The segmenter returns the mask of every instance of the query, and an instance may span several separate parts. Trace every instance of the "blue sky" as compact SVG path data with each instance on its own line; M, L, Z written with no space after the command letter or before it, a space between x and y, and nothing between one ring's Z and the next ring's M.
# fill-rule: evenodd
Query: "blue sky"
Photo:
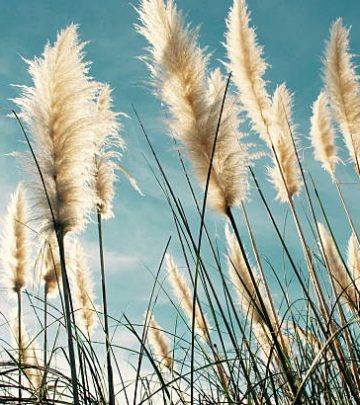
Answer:
M108 269L110 312L119 316L124 310L138 318L144 311L152 280L147 268L155 272L168 237L175 234L170 211L148 167L144 155L150 159L149 151L132 113L131 104L135 104L165 167L187 209L194 211L190 202L171 141L162 122L164 114L159 101L152 95L147 84L148 73L143 63L136 58L144 53L145 41L132 29L137 17L133 7L138 3L119 0L79 0L75 1L21 0L14 2L1 0L0 29L1 34L0 57L0 85L1 107L8 108L12 105L8 99L14 97L18 91L9 84L29 84L29 76L21 57L32 58L41 53L46 40L54 41L57 31L73 22L79 24L81 39L90 41L86 49L87 59L93 62L91 73L97 80L108 82L114 90L115 109L127 113L130 117L124 120L123 136L128 146L124 154L122 163L137 179L146 197L139 196L122 177L118 183L115 210L116 217L104 225ZM312 160L306 139L309 127L310 107L321 88L320 72L322 52L331 22L341 15L346 25L352 25L351 44L354 53L360 52L360 3L356 0L248 0L253 23L257 28L259 42L264 45L266 58L271 67L266 76L271 90L284 80L295 93L294 121L299 125L299 136L305 156L305 165L319 180L319 185L335 224L340 226L339 237L342 244L349 235L349 230L345 225L345 220L338 203L331 198L334 192L327 177ZM221 43L225 27L224 19L232 1L196 0L178 0L177 5L187 13L187 20L194 25L201 25L200 43L213 53L211 67L220 66L219 60L225 57ZM11 119L5 118L5 111L1 113L0 172L0 200L2 212L8 200L8 193L14 190L17 181L23 179L24 175L13 158L5 155L15 150L22 151L26 149L17 126ZM262 251L277 267L281 261L272 232L256 194L253 192L248 207ZM95 277L99 274L97 262L95 224L90 224L87 232L82 238L89 254L91 267ZM209 217L209 229L215 235L223 239L223 220L212 213ZM274 197L274 192L266 182L264 173L267 160L262 160L256 169L270 199ZM353 195L358 190L346 188L346 196L355 216L360 213ZM340 167L338 176L344 181L355 181L351 168ZM282 223L287 210L275 202L272 208ZM181 261L175 241L170 250ZM298 249L295 238L289 238L291 245ZM250 141L256 135L250 134ZM340 155L346 159L346 152Z

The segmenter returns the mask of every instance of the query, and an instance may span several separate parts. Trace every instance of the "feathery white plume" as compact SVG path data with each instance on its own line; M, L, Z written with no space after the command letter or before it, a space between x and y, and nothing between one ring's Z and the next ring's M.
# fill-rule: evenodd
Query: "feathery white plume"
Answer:
M293 97L284 84L280 84L275 91L273 96L271 110L272 114L271 129L271 138L276 154L272 156L273 162L273 167L269 168L268 173L271 181L274 185L277 191L277 198L282 202L286 202L301 189L300 172L294 147L292 137L295 137L295 126L292 125L292 111Z
M319 230L324 256L326 257L327 267L329 274L332 279L336 293L348 304L350 308L358 308L359 298L353 281L346 269L339 255L334 242L331 236L322 223L318 223Z
M42 372L40 369L40 363L38 357L39 349L37 346L35 339L31 339L28 334L23 320L21 317L21 339L19 343L19 322L16 314L15 313L10 324L10 330L14 348L19 352L19 359L24 366L25 364L24 372L28 378L31 388L36 391L40 391L42 380Z
M249 315L252 319L253 322L260 324L264 322L261 313L261 306L258 298L256 294L256 290L248 271L246 263L235 236L230 230L227 225L225 229L225 234L227 242L228 253L227 257L228 261L228 270L230 279L236 290L242 310L245 315L249 313ZM261 289L260 285L261 283L260 278L255 269L251 269L258 288Z
M106 84L101 86L97 99L97 123L96 146L94 169L94 188L96 196L96 202L97 208L104 219L113 217L112 207L113 199L115 194L114 187L114 183L116 180L115 168L117 168L115 161L120 158L120 153L114 148L125 148L125 144L119 133L120 129L120 125L118 121L119 114L112 111L113 106L110 87Z
M337 149L335 145L335 134L332 126L330 113L327 104L328 104L327 97L325 92L321 92L313 105L312 111L310 136L314 152L315 159L321 162L324 169L333 177L335 169L335 165L338 159L336 153L337 153Z
M174 260L170 254L166 254L165 260L170 283L172 287L174 293L177 297L179 301L181 306L191 322L192 319L193 309L193 297L191 292L185 279L179 270ZM197 333L201 336L204 341L209 341L209 327L208 322L205 316L201 311L199 306L196 302L195 313L195 329Z
M352 61L352 56L349 52L349 30L343 26L342 19L338 18L332 26L330 34L330 38L327 44L324 63L324 79L332 110L335 118L340 128L350 155L358 171L359 171L360 149L360 96L359 79Z
M236 103L235 97L228 93L225 100L221 123L218 134L215 153L212 165L213 170L211 175L208 195L208 199L210 206L219 211L225 213L228 208L236 205L245 200L248 192L248 166L252 163L247 143L241 142L245 135L240 133L238 129L240 124L238 116L238 107ZM223 99L223 95L226 81L218 68L209 74L208 85L207 98L210 103L210 107L208 125L208 130L210 134L215 134L219 113ZM209 167L209 162L203 159L199 159L193 162L196 168L200 179L205 182ZM251 156L255 159L255 155Z
M48 235L44 243L44 258L42 274L42 278L45 284L45 291L48 296L55 296L58 291L58 286L61 281L61 266L59 252L56 237L54 232L48 233Z
M348 251L347 249L348 257L347 263L356 287L360 292L360 249L359 244L355 235L356 234L352 234L348 242Z
M220 112L226 82L217 70L207 81L207 58L197 43L197 30L191 30L185 26L181 13L177 9L172 0L168 0L165 5L163 0L142 0L139 11L140 23L136 29L150 42L149 54L146 60L152 75L154 88L158 96L167 106L170 112L169 125L173 136L183 143L196 172L201 186L205 189ZM237 107L233 98L228 95L226 101L217 142L209 186L209 204L216 210L225 213L227 208L246 198L247 188L245 169L248 163L247 147L238 143L242 136L238 131Z
M89 63L84 62L84 43L79 42L76 25L71 25L59 33L54 45L47 44L41 57L27 62L33 83L33 87L19 86L22 90L22 95L14 100L21 110L20 117L31 131L34 150L42 172L53 211L56 231L60 230L64 235L70 231L78 231L83 228L88 210L91 208L92 199L90 193L91 167L94 154L95 128L95 113L94 98L98 85L88 77ZM44 231L54 229L53 221L41 181L32 158L28 156L29 169L33 175L32 194Z
M168 339L157 323L152 314L149 321L148 330L148 337L149 343L161 365L169 370L172 370L174 365L174 361L172 356L172 352L170 348Z
M225 231L228 253L227 257L228 263L228 270L230 279L236 290L236 291L243 314L251 319L251 329L254 334L266 357L268 358L270 353L271 347L273 343L269 328L264 319L263 309L259 299L256 293L256 287L259 291L267 314L274 330L277 334L277 338L281 344L285 346L283 349L290 353L290 344L288 338L282 334L282 330L278 331L280 323L273 311L270 303L266 295L266 291L260 276L255 268L251 269L257 286L254 286L251 278L244 258L235 235L229 229L227 225Z
M234 0L233 5L228 15L227 24L226 42L225 44L229 61L227 65L229 71L232 72L233 78L239 92L241 102L248 115L252 122L253 129L257 131L262 138L268 143L270 142L268 131L269 120L270 100L266 90L266 83L263 77L267 68L267 65L263 58L263 48L258 44L254 28L250 27L250 14L245 0Z
M11 197L7 210L7 214L1 237L1 255L2 265L5 271L4 280L9 289L15 292L19 292L25 287L29 263L29 232L27 227L28 213L26 203L25 192L22 184L18 184L15 192Z
M84 252L79 242L76 242L75 250L74 265L71 274L73 283L74 293L75 309L77 313L81 328L86 335L91 336L92 333L96 325L97 319L97 315L95 309L95 299L93 282L92 282L90 270L87 263Z

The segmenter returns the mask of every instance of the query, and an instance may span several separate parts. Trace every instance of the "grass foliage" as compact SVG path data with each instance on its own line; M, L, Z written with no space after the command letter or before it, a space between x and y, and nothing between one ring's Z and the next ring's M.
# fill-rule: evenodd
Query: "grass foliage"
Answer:
M47 45L42 58L28 63L35 87L24 88L12 113L29 148L29 155L21 157L33 180L19 187L10 202L2 239L2 256L5 287L16 310L12 315L1 314L12 341L1 339L0 403L31 404L360 404L359 290L360 286L360 248L356 222L350 212L335 170L338 159L334 136L343 137L349 152L348 164L357 174L360 139L360 87L349 49L349 33L340 19L334 22L324 56L324 87L313 107L310 136L316 158L331 178L331 197L338 200L348 222L342 225L350 234L348 249L341 249L338 233L318 185L303 160L292 114L293 96L283 83L270 96L263 76L267 68L244 0L235 0L229 13L225 45L228 57L227 74L207 71L209 56L197 44L198 31L188 26L173 0L142 0L138 8L139 22L136 28L149 42L149 54L144 58L150 69L153 89L165 106L179 170L185 178L188 202L181 201L178 185L172 183L137 108L133 105L133 116L149 150L148 163L173 219L172 235L159 253L158 269L152 269L153 284L143 319L133 320L126 313L115 318L108 309L106 259L103 247L103 221L110 219L116 166L124 144L119 136L119 114L112 112L111 91L87 77L88 65L84 61L83 44L78 42L75 25L60 33L55 46ZM99 269L91 275L76 236L90 217L88 227L97 227ZM269 242L255 231L254 220L271 225L278 262L270 262L260 247ZM210 230L209 209L223 217L224 232L214 237ZM158 299L167 301L172 326L167 330L160 325L170 323L157 312ZM30 268L35 268L39 285L34 290L27 286ZM275 186L278 202L269 197L268 179ZM244 120L252 126L247 137L238 128ZM250 214L253 201L262 206L256 219ZM117 336L131 335L132 346L126 347ZM93 298L94 283L101 292L100 305ZM35 202L28 217L23 188L30 202ZM25 312L34 320L29 337ZM264 156L272 163L267 173L263 169ZM284 222L294 230L291 239L284 229ZM277 215L273 205L280 204L282 216ZM27 257L29 240L33 244L31 257ZM138 190L136 181L121 168ZM258 137L256 149L249 143ZM85 188L89 200L83 205Z

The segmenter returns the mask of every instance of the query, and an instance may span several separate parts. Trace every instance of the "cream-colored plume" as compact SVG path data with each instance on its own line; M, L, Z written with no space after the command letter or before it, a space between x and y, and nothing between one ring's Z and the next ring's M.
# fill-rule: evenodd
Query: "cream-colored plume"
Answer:
M191 322L192 322L193 308L193 297L191 292L185 279L179 270L174 260L170 254L167 254L165 258L166 262L166 265L170 283L172 287L174 293L178 299L181 306ZM199 305L196 303L195 312L195 329L197 333L201 336L203 340L208 342L210 336L209 332L210 330L207 319L200 309Z
M90 270L87 263L84 252L79 242L77 242L75 248L75 254L73 270L71 274L73 283L74 295L73 295L75 303L74 308L78 316L79 324L82 330L87 336L91 336L92 333L96 325L97 319L94 290L93 282L92 282Z
M142 0L139 11L140 23L136 28L150 43L149 54L146 60L152 74L154 88L158 96L166 105L170 111L169 126L173 136L183 144L193 164L201 186L205 189L221 107L226 85L218 70L207 79L207 58L197 43L197 30L191 30L186 27L181 14L177 9L172 0L168 0L165 5L163 0ZM246 168L248 164L248 156L245 145L239 143L242 136L238 131L237 107L233 98L228 95L229 99L226 101L216 147L209 187L209 203L216 210L225 213L227 208L244 199L247 193Z
M35 340L30 338L27 332L23 319L21 319L21 339L19 344L19 324L18 320L17 315L14 314L10 323L10 332L13 345L19 353L14 357L19 359L23 365L28 366L23 370L27 377L30 387L36 391L40 391L42 380L42 372L40 369L40 363L38 358L39 348L38 348Z
M58 291L58 287L61 281L61 266L58 246L55 234L54 232L50 232L46 238L44 244L44 256L43 265L42 278L45 284L45 290L48 297L55 296Z
M101 213L103 219L111 218L113 216L112 207L113 199L115 194L114 187L114 183L116 180L115 168L117 167L115 162L121 157L118 149L123 149L125 144L119 133L120 129L120 125L118 119L119 114L112 111L113 104L109 85L105 84L101 86L97 99L97 125L98 129L96 139L96 147L94 169L94 188L96 195L96 203L98 211Z
M321 92L313 105L312 111L310 136L314 152L315 159L321 162L324 170L328 171L332 178L334 177L335 165L338 159L337 156L337 149L335 145L335 133L332 126L330 113L328 109L328 100L325 92Z
M262 315L261 306L258 298L256 294L256 287L262 292L262 296L265 298L264 290L260 280L259 273L258 275L256 269L251 269L254 275L256 285L254 286L248 271L246 263L235 236L226 225L225 232L227 243L228 253L227 257L228 261L228 270L230 279L236 290L240 305L245 315L249 315L253 322L261 324L264 322Z
M265 309L279 342L287 352L290 353L290 344L288 339L279 329L280 321L274 313L266 294L265 288L260 276L255 268L251 269L256 283L255 287L251 278L243 255L240 249L235 235L229 229L227 225L225 230L228 252L228 270L230 279L235 288L243 314L251 319L251 330L258 342L266 358L268 358L273 344L273 340L271 336L269 328L264 320L263 309L256 292L257 287L261 295Z
M29 233L27 225L28 219L28 214L25 193L23 186L19 184L8 205L6 218L1 238L1 260L5 273L3 278L6 286L11 290L17 293L21 291L26 285L27 274L29 265Z
M298 335L298 336L303 343L309 345L313 349L315 353L319 352L322 348L323 344L319 338L313 333L309 330L303 328L299 325L292 322L288 322L287 324L288 330L293 330L294 336ZM332 352L328 351L326 353L326 357L330 359L331 357L331 353Z
M174 361L172 355L172 351L169 345L169 341L165 334L159 326L152 315L151 316L149 321L148 330L148 337L149 343L155 354L161 366L171 371L174 365Z
M284 84L280 84L275 91L273 96L271 110L272 115L271 128L271 136L276 155L272 155L273 165L268 171L269 176L277 191L277 198L282 202L286 202L301 189L300 172L294 147L292 137L295 137L295 128L292 124L292 102L293 97Z
M219 129L214 157L212 164L213 169L211 175L208 195L208 199L210 206L222 213L226 213L227 208L232 207L237 205L246 198L249 186L248 183L248 167L251 163L251 156L248 149L248 145L241 140L245 136L238 131L239 123L238 107L236 103L235 97L228 93L225 102L222 116L221 125ZM226 84L226 80L221 74L220 70L216 69L209 75L207 98L210 103L210 107L208 125L209 134L215 134L219 114ZM201 158L193 161L201 182L205 182L208 173L209 165L209 161Z
M349 51L349 30L343 26L342 19L338 18L332 26L330 34L330 38L327 45L324 63L324 78L327 92L329 96L331 107L335 118L340 128L350 155L358 171L359 171L360 161L360 92L358 75L356 74L355 67L352 61L352 56Z
M93 162L95 139L96 119L94 99L98 85L88 77L89 63L85 62L83 49L86 44L79 41L76 25L71 25L59 33L54 45L47 44L41 57L27 62L33 83L32 87L21 85L22 95L14 100L21 110L20 116L30 130L35 153L43 175L53 212L56 230L60 230L64 234L70 231L78 231L82 229L93 200L90 192L91 170ZM28 156L28 168L33 176L31 194L35 203L36 218L41 220L43 231L54 229L53 220L38 172L32 158Z
M348 242L348 249L347 251L348 255L347 259L348 268L352 276L354 282L357 289L356 294L358 295L358 291L360 291L360 249L359 244L355 235L356 234L352 234ZM358 296L358 301L359 301L359 297Z
M239 92L240 100L252 122L252 126L267 143L270 143L269 134L269 121L270 99L266 90L266 83L263 77L267 68L267 65L263 58L263 48L258 44L254 28L250 27L250 16L245 0L234 0L233 5L229 13L227 21L227 27L226 40L225 44L229 61L227 65L230 72L232 72L233 78Z
M327 268L330 276L332 278L334 287L337 294L342 297L344 301L348 304L350 308L358 308L359 299L354 281L352 278L351 270L349 275L339 255L334 242L331 236L324 226L320 222L318 225L324 255L326 259ZM348 250L352 261L355 257L352 255L357 252Z

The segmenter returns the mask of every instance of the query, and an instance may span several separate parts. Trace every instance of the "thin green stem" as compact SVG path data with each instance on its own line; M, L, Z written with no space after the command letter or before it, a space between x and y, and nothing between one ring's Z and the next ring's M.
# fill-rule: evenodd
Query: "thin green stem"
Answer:
M226 214L230 222L235 234L238 244L246 265L252 283L254 287L255 293L260 305L261 314L269 331L273 341L280 364L286 376L289 386L294 397L296 396L297 392L297 385L292 371L289 364L288 359L284 353L284 351L279 342L277 334L280 332L275 331L271 321L259 290L255 279L250 266L248 262L247 256L239 234L235 219L230 208L228 208ZM299 397L297 400L296 404L301 404L303 400Z
M336 178L334 176L334 183L341 202L341 203L343 207L350 226L359 246L360 246L360 242L358 234L355 226L353 222L346 203L341 190L339 186L339 184Z
M102 219L100 210L97 210L98 231L99 245L100 260L101 274L102 296L104 316L105 341L106 351L107 365L108 381L109 401L109 405L115 405L115 398L113 376L113 372L111 360L111 348L109 335L108 314L107 301L106 284L105 269L103 248L102 227Z
M68 342L69 358L71 373L71 379L73 394L74 405L80 405L79 399L78 384L76 368L76 361L73 341L72 332L71 316L70 305L70 291L66 269L65 255L64 242L64 236L61 227L59 227L56 233L58 243L61 269L64 300L65 318L65 322L67 333Z
M190 387L190 401L192 405L194 402L194 372L195 350L195 330L197 295L198 280L200 268L200 262L201 246L204 227L207 198L210 182L211 175L213 171L213 161L215 156L217 141L220 129L226 98L231 78L231 74L230 72L225 86L222 100L219 113L218 120L213 142L209 165L206 182L202 208L201 213L201 219L198 243L198 248L196 266L194 280L193 306L192 311L192 325L191 348L191 364Z
M23 354L22 335L22 322L21 318L22 314L22 305L21 294L21 290L17 290L18 312L18 364L19 369L18 382L18 386L19 384L18 391L19 405L23 404L22 403L22 369L21 367Z
M48 333L47 326L48 320L47 322L48 314L48 291L47 284L46 282L44 289L44 367L45 369L43 377L42 386L42 390L44 397L42 398L46 399L46 389L47 369L47 359Z

